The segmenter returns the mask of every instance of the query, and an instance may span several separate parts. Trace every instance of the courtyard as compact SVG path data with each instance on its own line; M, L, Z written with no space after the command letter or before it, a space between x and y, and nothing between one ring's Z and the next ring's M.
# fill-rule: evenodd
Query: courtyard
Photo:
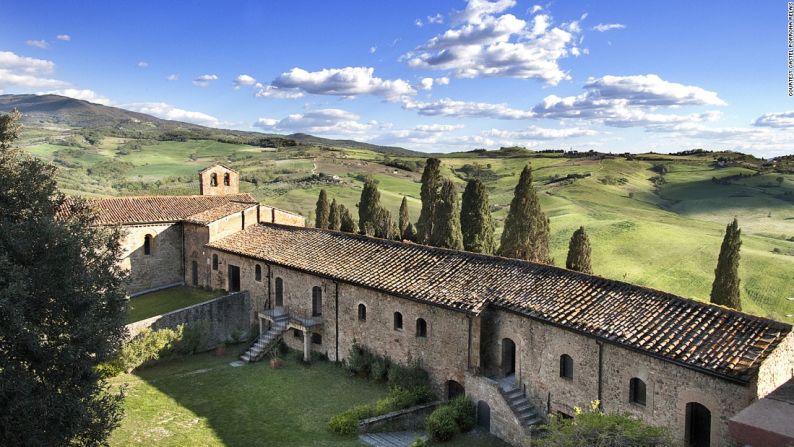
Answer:
M286 355L282 369L271 369L267 361L235 367L230 366L244 345L229 347L223 356L207 353L180 358L111 379L113 386L125 386L124 419L120 427L114 431L110 439L110 446L150 445L167 446L248 446L257 445L280 446L362 446L355 436L338 436L327 430L327 421L331 416L358 404L373 402L387 394L387 386L349 377L343 368L333 363L318 361L309 366L301 365L295 352ZM444 446L498 447L506 445L497 439L486 435L460 435Z
M127 323L131 323L200 303L222 296L225 292L221 290L212 290L183 286L177 286L164 289L130 298L128 305Z

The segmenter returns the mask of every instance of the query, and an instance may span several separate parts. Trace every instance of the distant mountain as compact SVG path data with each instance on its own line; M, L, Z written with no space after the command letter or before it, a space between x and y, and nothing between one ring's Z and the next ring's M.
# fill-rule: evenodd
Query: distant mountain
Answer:
M271 144L278 146L305 145L363 149L367 149L391 155L424 155L401 147L382 146L351 140L340 140L328 139L300 133L288 135L211 128L189 123L161 119L150 115L58 95L25 95L0 95L0 112L7 112L15 108L23 114L23 124L32 127L51 125L60 125L90 130L105 134L118 136L161 139L172 139L176 136L191 139L212 139L230 142L235 141L266 145Z

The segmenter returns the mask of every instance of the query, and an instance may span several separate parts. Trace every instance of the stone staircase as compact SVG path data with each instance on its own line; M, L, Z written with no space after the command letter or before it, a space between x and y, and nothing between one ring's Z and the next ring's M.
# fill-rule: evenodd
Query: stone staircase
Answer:
M275 317L273 323L268 331L260 335L256 341L251 346L240 358L243 362L255 362L261 360L272 348L274 343L278 342L287 328L289 316L285 313Z
M499 390L503 397L507 402L513 412L519 420L522 426L526 428L530 428L545 423L542 417L530 402L520 385L515 381L515 377L509 380L501 380Z

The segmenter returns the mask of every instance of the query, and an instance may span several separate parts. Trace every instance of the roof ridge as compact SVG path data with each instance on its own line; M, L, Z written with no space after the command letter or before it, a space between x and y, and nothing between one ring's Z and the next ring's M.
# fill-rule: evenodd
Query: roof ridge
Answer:
M662 290L592 274L580 272L549 264L505 257L497 255L490 255L427 245L408 241L399 241L352 233L343 232L338 230L323 229L310 227L299 227L283 224L263 222L259 225L279 227L291 230L323 232L337 234L341 236L355 238L361 240L370 241L381 244L405 246L413 246L433 252L443 252L455 255L478 258L484 260L499 260L503 262L521 265L550 268L557 272L581 277L592 280L600 280L613 284L651 292L663 295L667 298L679 301L685 304L691 304L758 321L780 325L782 329L792 329L792 325L784 322L750 314L723 306L686 297Z

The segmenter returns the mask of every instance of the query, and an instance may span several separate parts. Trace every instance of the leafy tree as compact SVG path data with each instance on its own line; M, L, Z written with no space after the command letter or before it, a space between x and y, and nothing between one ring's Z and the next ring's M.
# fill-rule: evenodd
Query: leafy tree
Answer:
M423 174L421 180L421 190L420 194L422 206L419 218L416 226L418 243L429 244L434 230L433 227L436 221L435 217L439 199L442 180L440 169L440 160L436 158L429 158L426 162Z
M335 197L331 203L330 207L329 218L329 222L328 229L339 231L341 228L341 217L339 207L337 203Z
M21 118L21 113L16 109L14 109L7 114L0 115L0 151L4 151L11 148L12 142L18 139L21 128L20 122Z
M740 296L740 282L738 271L740 257L741 237L741 229L739 228L737 219L735 219L726 228L726 233L724 237L719 255L711 292L711 302L717 304L733 308L737 310L741 310Z
M528 164L523 170L514 192L501 240L500 255L507 257L523 259L535 262L552 263L549 253L549 222L542 210L536 191L532 185L532 173Z
M439 247L459 250L463 249L463 238L461 230L460 213L460 207L458 198L457 189L451 180L443 178L442 182L440 199L438 203L430 244L434 246Z
M68 199L57 190L54 167L23 155L11 146L17 134L17 114L0 117L0 171L5 176L0 186L0 282L0 430L0 445L33 446L102 445L121 420L121 395L112 392L97 370L98 365L111 360L122 344L126 306L123 273L118 264L122 254L118 231L96 226L96 219L83 200Z
M340 231L351 233L355 233L356 229L356 224L349 209L346 208L343 204L339 204L340 216Z
M409 218L408 209L407 198L404 196L401 203L399 211L399 236L403 239L405 239L406 230L411 223Z
M329 224L329 216L330 210L325 189L322 189L319 194L318 200L316 204L315 217L315 228L327 229Z
M545 436L537 438L537 445L541 447L669 447L676 446L668 429L647 425L637 418L629 414L606 414L598 409L598 401L594 401L591 405L590 409L586 411L576 408L574 418L568 419L553 417L549 424L544 426Z
M478 178L468 182L463 194L461 212L461 222L464 248L468 251L487 254L493 254L495 250L494 223L490 211L489 200L485 186Z
M584 227L581 227L574 232L571 238L566 263L566 268L577 271L587 273L592 273L591 264L591 248L588 236L585 231Z

